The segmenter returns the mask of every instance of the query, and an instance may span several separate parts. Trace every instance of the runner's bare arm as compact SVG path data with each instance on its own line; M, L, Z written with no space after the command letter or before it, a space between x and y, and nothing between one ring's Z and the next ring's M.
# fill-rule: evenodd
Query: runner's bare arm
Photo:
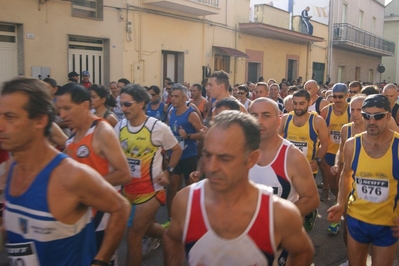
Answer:
M124 155L119 141L117 137L113 128L107 123L101 122L103 123L99 123L94 135L96 145L100 148L102 156L107 159L113 170L111 172L104 176L104 179L108 181L111 185L115 186L124 184L130 182L130 172L128 164L125 155Z
M286 200L278 198L275 195L273 204L274 208L274 233L276 246L282 246L289 254L286 266L293 265L310 265L312 262L314 254L314 247L309 237L302 226L302 219L299 210L290 202Z
M283 137L284 133L284 128L288 114L284 114L281 119L281 122L278 130L278 134Z
M339 191L338 195L337 204L333 206L327 210L328 214L328 220L332 222L339 222L343 213L345 209L345 205L347 204L348 196L350 191L351 181L351 173L352 175L351 163L353 155L354 144L354 140L355 139L351 138L345 142L343 151L344 161L343 169L340 175L339 186Z
M176 194L172 204L172 219L169 227L164 234L162 239L163 243L164 255L164 261L166 266L176 265L180 266L183 265L184 259L184 245L182 242L186 214L187 204L189 192L189 188L185 188Z
M322 158L326 155L328 147L330 141L329 137L329 133L325 120L320 116L316 116L315 121L315 125L318 135L320 142L320 146L318 151L317 152L316 157L318 158Z
M58 201L58 206L51 204L55 198L65 194L61 191L49 198L49 207L52 214L57 213L60 221L67 220L72 215L70 209L68 209L72 202L75 202L75 213L81 210L82 206L92 207L97 210L105 212L110 214L110 218L105 232L104 239L95 259L108 262L111 258L118 246L122 238L130 213L131 208L127 200L118 193L115 190L101 175L87 165L84 165L70 159L65 159L68 160L62 164L52 176L49 186L49 191L51 185L58 182L68 193L68 197L63 197L63 199ZM65 205L65 209L60 207Z
M57 144L57 145L61 147L65 147L66 142L68 138L57 124L53 122L52 125L51 131L50 140Z
M300 211L302 216L307 215L318 207L320 203L319 195L317 189L310 166L308 161L302 152L298 149L295 146L291 145L288 151L287 164L287 168L288 174L290 178L293 183L293 185L299 196L299 199L294 203Z

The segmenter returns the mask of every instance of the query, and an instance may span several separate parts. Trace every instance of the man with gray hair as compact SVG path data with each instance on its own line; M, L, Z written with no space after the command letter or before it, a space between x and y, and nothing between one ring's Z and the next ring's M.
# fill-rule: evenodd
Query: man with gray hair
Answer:
M187 88L179 83L177 83L172 86L171 93L171 104L175 107L171 111L168 123L181 148L183 151L180 160L174 169L173 169L169 184L167 188L167 203L168 213L170 217L171 211L170 213L171 204L176 193L181 189L183 180L182 177L184 177L186 185L190 184L189 177L190 173L196 170L198 157L197 146L197 140L203 139L203 133L200 131L202 127L201 119L192 107L187 107L186 102L188 99Z
M393 117L397 125L399 125L399 116L398 109L399 111L398 96L397 87L395 84L391 83L385 85L382 92L385 96L389 99L392 117Z
M289 253L289 260L292 265L311 265L314 251L311 241L302 227L302 220L298 210L292 203L274 196L271 188L253 183L248 179L249 171L259 159L260 127L256 120L249 115L238 111L225 111L214 117L214 123L209 130L206 136L203 149L204 171L207 178L180 191L176 196L173 202L173 218L169 228L164 235L164 252L166 265L182 265L184 260L184 254L187 254L188 265L271 265L275 255L277 247L285 247Z

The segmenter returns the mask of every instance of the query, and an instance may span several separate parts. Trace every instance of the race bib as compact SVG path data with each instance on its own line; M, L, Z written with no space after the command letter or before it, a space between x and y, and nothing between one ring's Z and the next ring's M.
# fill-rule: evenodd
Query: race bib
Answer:
M33 242L29 242L25 243L17 243L19 244L10 243L6 244L6 250L8 254L9 261L11 266L40 266L39 261L36 252L35 247Z
M128 163L130 168L131 176L133 178L141 178L141 160L139 159L126 158L128 159Z
M331 131L330 134L330 138L331 142L336 144L340 144L340 137L341 139L340 132L338 131Z
M388 180L374 179L365 178L359 177L355 177L357 194L359 198L367 201L375 203L379 203L383 202L387 200L389 195L389 184Z
M308 143L306 142L301 142L291 141L306 157L308 154Z

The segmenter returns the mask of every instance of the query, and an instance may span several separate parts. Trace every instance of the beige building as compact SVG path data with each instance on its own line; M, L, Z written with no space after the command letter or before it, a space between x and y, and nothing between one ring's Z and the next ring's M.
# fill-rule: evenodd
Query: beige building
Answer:
M381 63L383 57L393 56L395 51L395 43L382 38L383 34L384 18L384 0L337 0L332 2L331 30L332 50L331 48L329 73L332 82L343 82L357 80L366 81L376 83L380 81L380 73L376 70Z
M388 4L385 8L384 25L384 38L393 42L395 42L395 55L392 57L384 57L382 61L386 71L382 75L382 79L388 82L394 82L399 83L399 39L399 0L394 0Z
M326 60L328 53L327 30L325 25L316 23L313 36L300 33L293 28L295 18L291 18L289 13L264 5L256 23L249 23L249 0L233 0L229 1L211 0L77 0L73 1L59 0L3 0L0 12L0 83L18 75L32 76L42 79L49 76L57 80L61 84L67 82L67 72L88 70L91 75L91 82L107 85L111 81L124 77L133 82L145 85L161 85L164 78L168 77L177 82L198 83L212 71L221 69L227 71L231 77L231 83L240 83L249 80L255 82L261 75L266 79L272 77L279 81L283 78L295 79L300 76L305 80L311 78L316 69L321 81L325 79Z

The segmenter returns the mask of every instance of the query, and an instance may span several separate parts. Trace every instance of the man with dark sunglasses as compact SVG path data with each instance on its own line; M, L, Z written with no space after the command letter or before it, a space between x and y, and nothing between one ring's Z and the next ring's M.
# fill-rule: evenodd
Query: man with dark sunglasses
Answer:
M128 199L132 206L132 212L128 223L127 240L127 245L128 249L126 265L140 265L142 257L142 240L145 234L152 238L151 249L157 240L161 238L165 230L160 224L154 223L155 219L155 215L161 205L165 204L166 200L165 186L169 184L170 177L182 154L182 149L168 126L157 119L147 116L145 111L147 105L150 101L150 95L143 87L133 84L129 84L122 89L121 94L121 102L122 110L126 118L121 121L115 126L115 130L119 138L121 146L129 164L131 181L123 187L122 194ZM171 151L170 157L166 170L162 170L162 149Z
M330 169L335 163L335 156L339 149L340 141L340 132L343 125L349 123L350 119L350 108L347 101L348 95L348 89L345 83L337 83L333 86L332 91L333 103L323 108L321 115L326 121L330 136L330 142L325 157L321 160L319 165L323 180L323 190L321 196L321 201L328 201L329 199L328 192L331 191L336 198L338 195L338 186L339 176L332 174ZM327 230L331 233L335 235L337 234L340 228L341 223L332 223Z
M362 105L361 112L366 131L350 139L346 142L343 150L344 156L343 170L341 175L339 195L336 204L328 210L328 219L333 222L339 222L348 202L348 207L346 220L348 229L347 240L349 265L365 265L370 243L373 247L372 265L392 265L394 260L397 246L397 238L392 234L397 230L398 226L395 220L399 217L398 198L399 160L398 156L399 142L399 134L388 129L388 125L391 115L390 103L387 97L380 94L367 96Z

